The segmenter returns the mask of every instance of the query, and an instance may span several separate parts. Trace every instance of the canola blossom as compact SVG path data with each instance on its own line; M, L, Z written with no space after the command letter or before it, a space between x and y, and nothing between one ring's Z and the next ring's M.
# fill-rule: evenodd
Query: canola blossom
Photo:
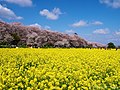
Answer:
M27 48L25 49L20 48L16 49L0 49L0 90L120 90L120 50L117 51L113 50L86 49L56 49L33 49Z

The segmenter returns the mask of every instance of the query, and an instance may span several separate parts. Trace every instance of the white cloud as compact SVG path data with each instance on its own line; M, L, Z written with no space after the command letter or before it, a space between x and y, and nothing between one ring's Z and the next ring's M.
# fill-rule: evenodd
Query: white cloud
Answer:
M120 0L98 0L101 2L99 3L105 4L112 7L113 8L120 8Z
M82 20L78 21L80 22L76 22L72 24L72 27L80 27L87 26L87 22Z
M32 0L5 0L6 2L15 4L19 5L23 7L28 7L32 6Z
M40 29L43 27L39 24L37 23L34 24L32 24L28 26L36 27Z
M62 14L59 8L55 8L51 11L50 11L46 9L42 9L44 10L40 11L40 15L45 16L46 16L47 19L53 20L57 20L58 19L60 14Z
M51 28L52 27L45 25L47 26L41 26L40 24L36 23L30 25L28 26L35 27L36 27L40 29L50 30Z
M100 21L96 21L91 24L95 25L100 25L104 24Z
M120 35L120 31L116 31L115 33L116 35Z
M97 29L94 31L93 32L93 33L98 34L108 34L109 33L109 29L107 28L103 29Z
M19 16L15 16L17 15L11 10L5 7L3 7L0 3L0 17L3 18L10 19L8 20L15 19L19 19L17 20L22 19L23 19L23 18Z
M76 22L71 25L73 27L81 27L93 25L100 25L104 24L100 21L88 22L87 22L83 20L78 21L80 22Z
M44 28L48 30L52 29L51 28L51 27L46 25Z
M66 30L65 32L69 34L72 34L76 32L73 30Z

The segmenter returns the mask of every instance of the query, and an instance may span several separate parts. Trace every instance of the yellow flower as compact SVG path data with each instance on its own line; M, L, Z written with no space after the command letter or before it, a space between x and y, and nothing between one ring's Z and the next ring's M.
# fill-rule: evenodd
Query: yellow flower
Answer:
M27 87L27 90L33 90L29 87Z
M78 48L78 49L74 48L66 49L40 49L42 48L36 49L31 49L27 48L23 49L24 48L15 49L11 49L5 48L7 49L0 49L0 62L1 66L0 71L0 90L7 89L8 89L8 85L11 90L13 86L15 89L22 88L24 89L24 87L28 90L45 90L43 89L50 90L54 90L52 89L60 90L64 89L73 90L78 89L76 90L85 89L85 90L92 89L102 89L102 90L106 89L118 89L120 85L120 81L119 83L120 77L120 62L119 64L120 58L120 50L117 51L113 50L87 49ZM109 84L109 88L108 88L108 84Z

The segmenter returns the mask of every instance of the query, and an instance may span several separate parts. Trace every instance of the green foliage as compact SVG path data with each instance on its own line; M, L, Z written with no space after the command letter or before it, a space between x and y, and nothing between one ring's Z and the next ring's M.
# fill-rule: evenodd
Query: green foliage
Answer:
M28 46L24 44L20 45L17 47L24 48L28 48Z
M15 38L13 39L19 41L20 39L20 37L15 33L13 35L12 33L12 37Z
M92 48L92 44L90 44L85 47L86 48Z
M53 44L49 43L45 44L42 48L53 48L55 46Z
M0 48L10 48L11 47L9 43L4 41L3 41L1 42L0 43Z
M115 43L110 42L109 44L108 42L108 47L106 48L113 48L117 47L113 44Z
M0 45L0 48L11 48L11 46L9 45Z
M117 47L120 49L120 46Z
M15 33L13 34L12 35L12 36L14 40L10 43L13 45L17 45L20 40L20 37Z
M0 45L8 45L8 43L4 41L2 41L1 43L0 41Z

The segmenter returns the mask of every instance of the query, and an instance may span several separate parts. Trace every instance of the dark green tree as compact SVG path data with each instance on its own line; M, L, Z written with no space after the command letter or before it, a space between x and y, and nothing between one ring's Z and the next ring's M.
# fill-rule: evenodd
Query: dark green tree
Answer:
M106 48L116 48L116 45L115 47L114 43L111 42L107 44L109 46Z
M20 37L15 33L10 35L12 36L14 40L12 41L11 42L12 45L17 45L20 40Z
M79 34L75 33L73 34L77 35Z
M120 49L120 46L117 47Z

